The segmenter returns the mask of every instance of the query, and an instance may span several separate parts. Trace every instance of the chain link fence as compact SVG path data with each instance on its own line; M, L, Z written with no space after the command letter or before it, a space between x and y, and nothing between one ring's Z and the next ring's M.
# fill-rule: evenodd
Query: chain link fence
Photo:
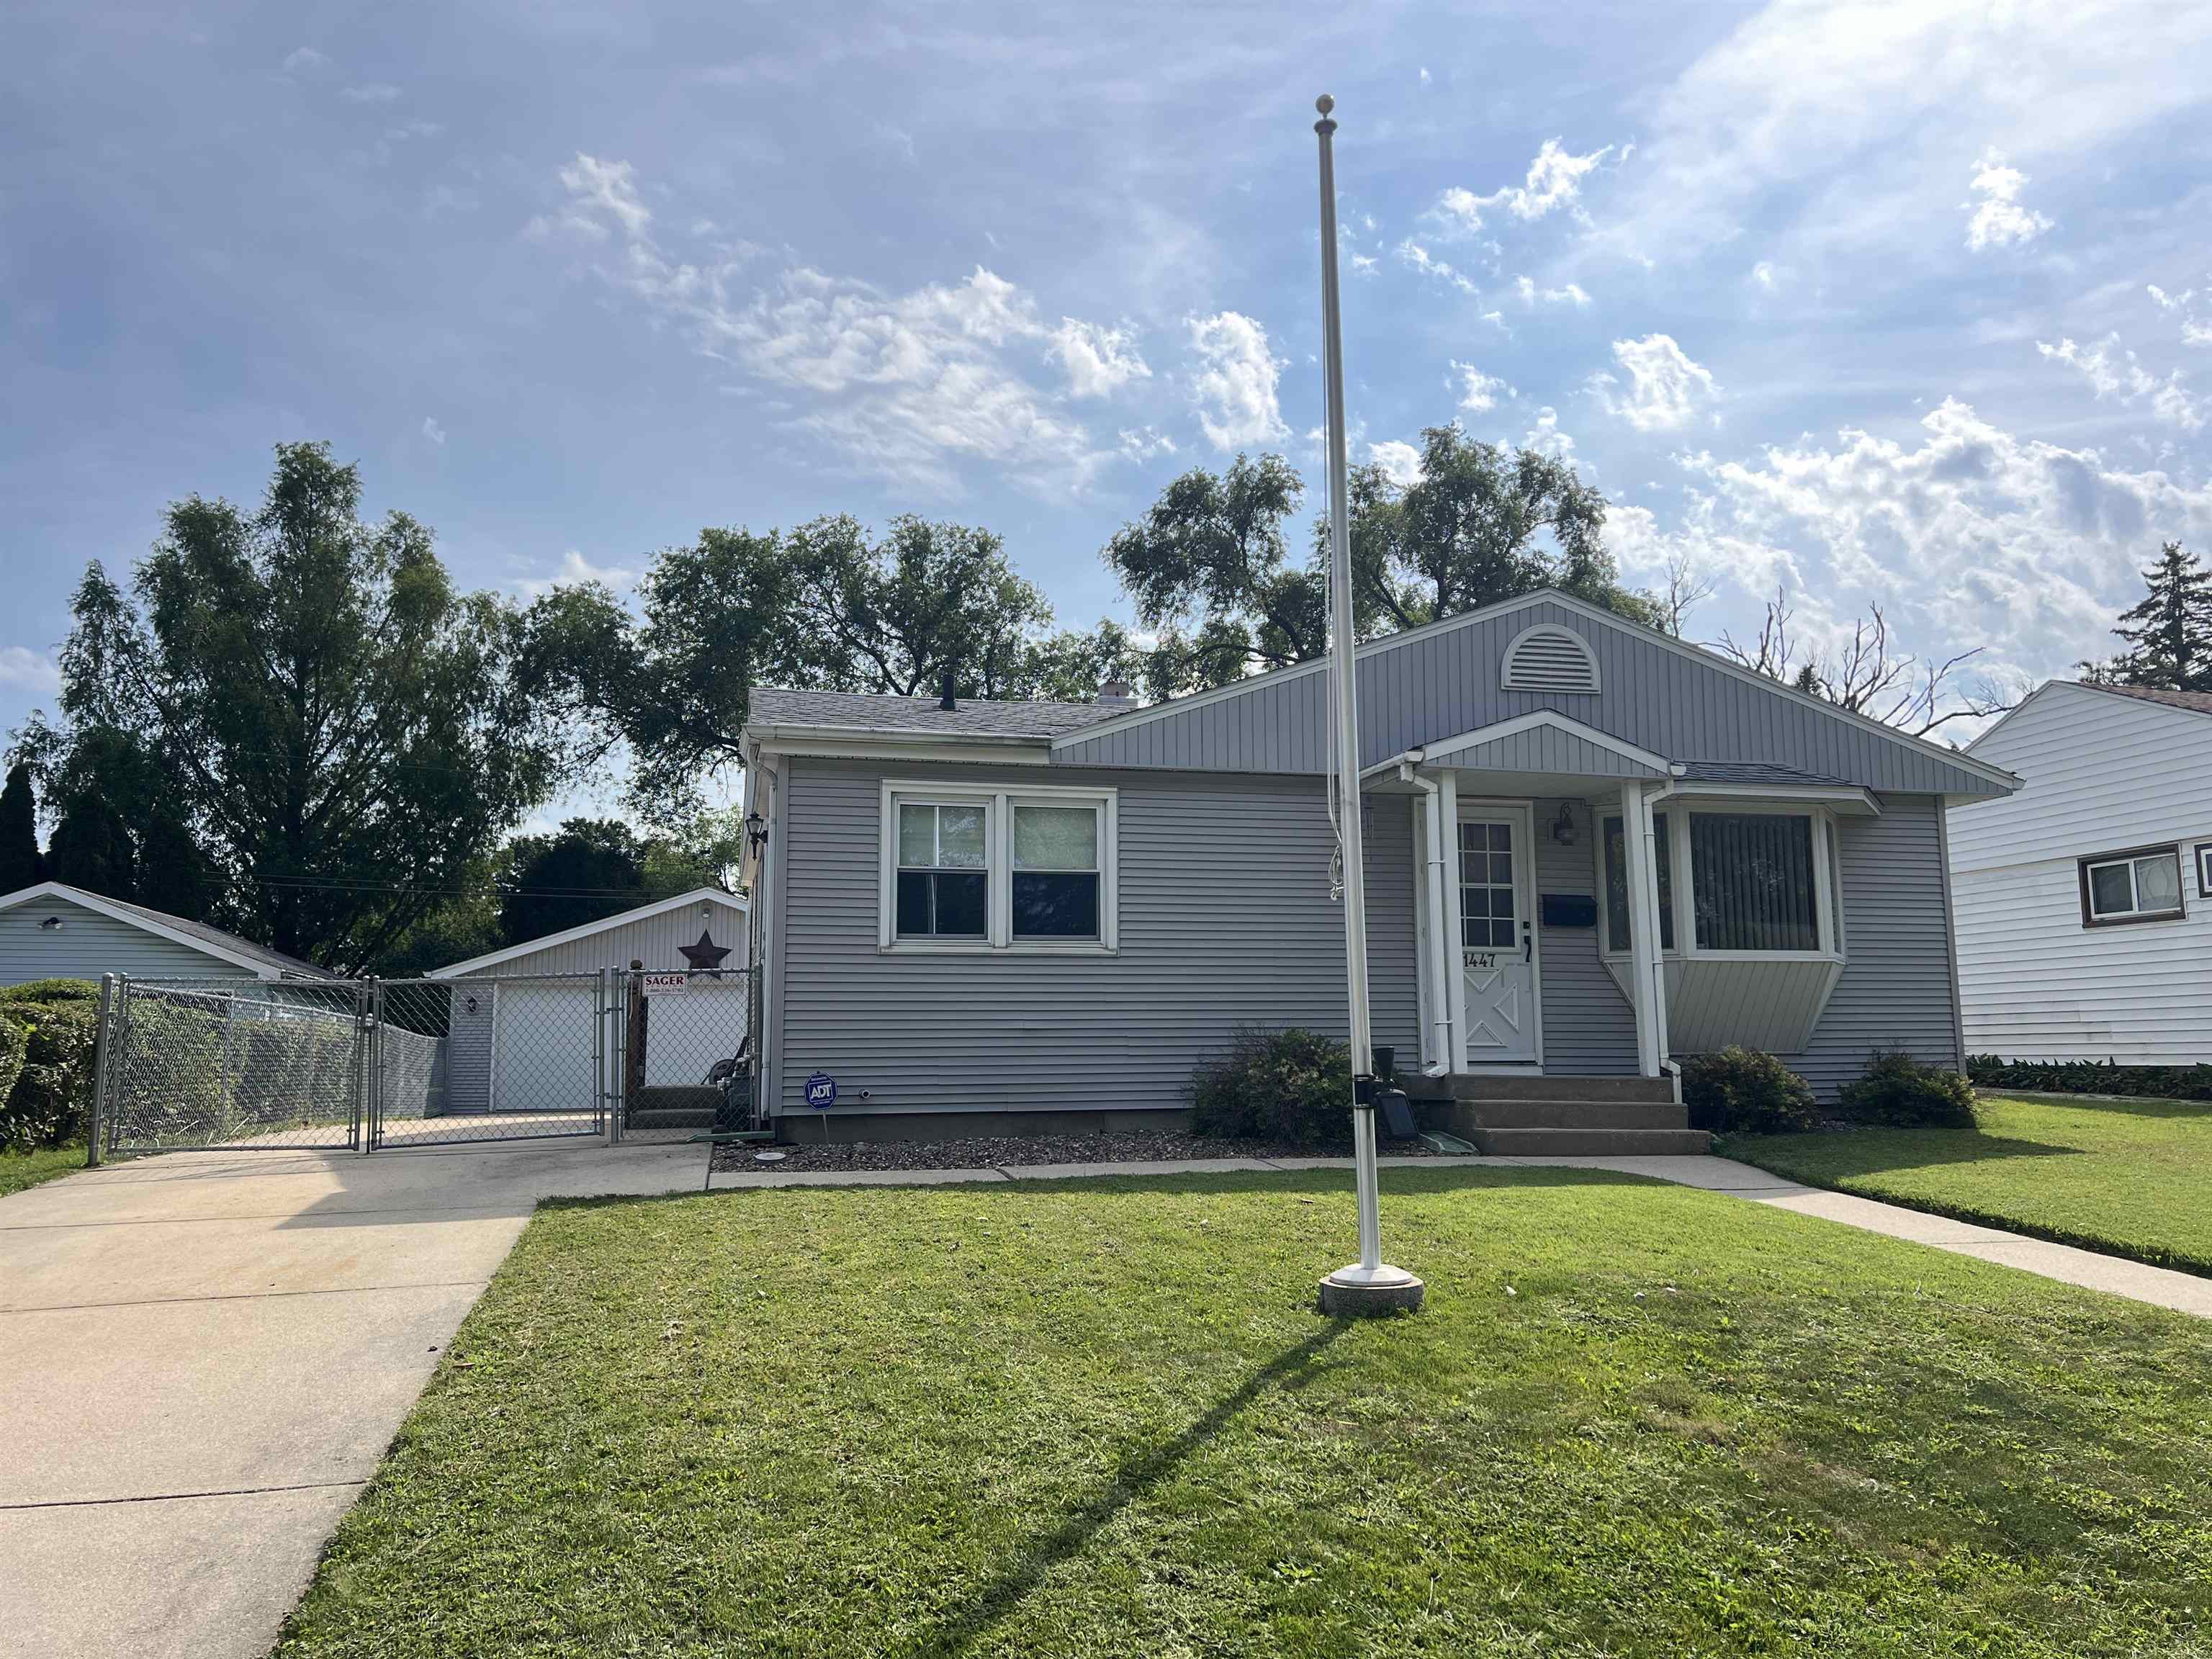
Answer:
M599 973L438 981L117 980L108 994L99 1069L96 1143L100 1156L126 1157L185 1148L374 1150L476 1142L590 1137L605 1134L621 1096L627 975Z
M755 1129L763 1122L753 1091L753 1060L758 1013L754 975L744 969L624 975L618 1017L618 1068L626 1132Z

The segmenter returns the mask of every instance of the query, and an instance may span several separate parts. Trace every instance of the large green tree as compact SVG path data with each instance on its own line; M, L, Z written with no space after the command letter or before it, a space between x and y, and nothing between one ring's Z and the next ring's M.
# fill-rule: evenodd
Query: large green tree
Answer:
M373 525L362 520L360 477L321 444L279 445L272 479L258 509L194 496L170 508L164 533L125 591L94 563L79 587L63 659L62 727L46 734L56 790L58 866L75 838L92 857L101 814L87 792L130 825L118 780L152 773L173 825L132 846L133 895L167 891L179 839L199 851L216 918L275 948L345 970L372 963L437 903L557 781L567 751L561 732L514 672L522 636L520 614L490 595L456 592L423 526L398 512ZM86 834L67 834L81 803Z
M831 515L787 530L706 529L694 544L660 551L641 583L635 615L609 588L595 584L562 586L537 602L530 616L532 676L550 706L597 731L603 746L627 748L636 799L678 828L697 809L702 777L733 768L755 685L933 696L948 671L961 696L1008 697L1074 693L1076 676L1120 662L1127 640L1117 632L1054 635L1043 596L1013 570L998 537L979 529L901 515L878 538L849 516Z
M2123 613L2113 632L2129 646L2112 666L2112 677L2120 684L2169 690L2212 691L2212 576L2178 540L2163 544L2158 562L2142 573L2148 589L2145 599Z
M1406 483L1375 465L1354 469L1346 481L1357 630L1363 639L1405 629L1551 586L1649 624L1662 620L1652 600L1623 587L1602 540L1605 501L1563 459L1531 450L1511 450L1471 438L1455 424L1425 429L1418 478ZM1142 660L1143 680L1156 696L1228 683L1251 672L1312 659L1327 653L1328 520L1315 523L1309 557L1291 562L1287 527L1301 504L1303 482L1282 456L1239 457L1219 474L1196 468L1171 482L1142 518L1122 526L1103 554L1158 643Z
M3 788L0 787L0 893L11 892L33 885L45 878L45 866L38 842L33 769L28 761L18 759L9 767Z

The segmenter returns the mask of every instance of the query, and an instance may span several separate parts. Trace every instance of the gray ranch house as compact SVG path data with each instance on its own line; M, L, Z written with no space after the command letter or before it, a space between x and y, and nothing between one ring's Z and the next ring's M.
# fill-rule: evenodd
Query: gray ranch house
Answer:
M1549 590L1373 641L1357 652L1374 1040L1395 1047L1401 1083L1498 1149L1560 1150L1613 1129L1648 1150L1686 1150L1675 1061L1734 1042L1778 1054L1828 1099L1884 1047L1953 1066L1963 1060L1945 836L1945 805L2008 794L2018 781L1999 767L1850 714L1702 650ZM1163 704L945 701L760 690L743 738L747 808L765 828L749 856L763 1013L757 1086L785 1135L856 1138L1173 1122L1194 1066L1245 1024L1346 1030L1341 907L1332 894L1327 665L1315 662Z

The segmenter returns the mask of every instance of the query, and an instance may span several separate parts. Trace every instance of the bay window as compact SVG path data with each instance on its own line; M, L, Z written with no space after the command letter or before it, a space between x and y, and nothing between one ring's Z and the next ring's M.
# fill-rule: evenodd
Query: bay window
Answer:
M1827 813L1820 810L1709 810L1678 796L1671 810L1654 811L1654 860L1662 951L1671 954L1763 957L1837 956L1840 951L1841 931ZM1631 921L1624 819L1618 814L1602 817L1600 850L1604 951L1620 957L1631 950ZM1688 941L1678 938L1676 891L1686 893ZM1675 871L1686 872L1678 888Z
M883 786L879 947L888 951L1110 951L1115 949L1115 791L1053 787L973 787L886 781Z

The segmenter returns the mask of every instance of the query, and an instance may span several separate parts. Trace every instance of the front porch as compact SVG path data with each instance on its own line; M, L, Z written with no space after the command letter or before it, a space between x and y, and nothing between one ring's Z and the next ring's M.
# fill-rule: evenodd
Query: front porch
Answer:
M1456 1074L1401 1079L1425 1128L1441 1129L1472 1142L1486 1155L1545 1157L1701 1154L1710 1151L1711 1135L1691 1128L1673 1078Z
M1600 1105L1629 1103L1611 1085L1640 1080L1634 1104L1679 1108L1678 1057L1738 1043L1786 1056L1805 1051L1846 965L1836 823L1881 813L1867 790L1782 767L1705 764L1656 755L1549 710L1396 755L1366 771L1367 792L1412 797L1420 1039L1419 1071L1431 1099L1489 1106L1472 1127L1502 1132L1565 1132L1565 1104L1583 1110L1575 1123L1595 1127ZM1655 1132L1687 1129L1679 1120L1634 1125Z

